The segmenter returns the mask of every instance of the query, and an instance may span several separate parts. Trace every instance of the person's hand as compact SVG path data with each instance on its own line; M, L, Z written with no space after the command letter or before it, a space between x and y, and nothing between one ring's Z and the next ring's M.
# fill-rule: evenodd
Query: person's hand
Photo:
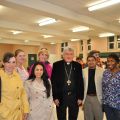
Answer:
M27 120L28 116L28 113L24 113L23 118L23 120Z
M77 104L78 102L78 106L82 106L82 100L78 99Z
M56 105L58 108L60 103L58 99L57 98L56 100L54 100L55 105Z

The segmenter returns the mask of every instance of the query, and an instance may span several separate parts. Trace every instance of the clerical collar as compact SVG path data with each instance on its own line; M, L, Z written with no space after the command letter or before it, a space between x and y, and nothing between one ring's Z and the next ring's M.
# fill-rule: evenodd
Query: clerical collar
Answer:
M67 62L67 65L70 65L70 62Z
M65 65L70 65L72 62L73 61L69 62L64 61L65 63Z

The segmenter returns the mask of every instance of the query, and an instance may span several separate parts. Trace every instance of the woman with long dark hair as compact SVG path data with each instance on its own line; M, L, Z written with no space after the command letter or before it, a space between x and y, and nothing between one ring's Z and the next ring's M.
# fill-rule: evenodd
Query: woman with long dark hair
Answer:
M43 64L39 62L37 62L33 65L32 69L30 77L29 75L29 80L25 81L25 86L28 96L28 98L30 106L30 113L28 119L29 120L39 120L37 119L44 120L54 120L53 115L53 106L51 94L51 90L50 79L49 81L48 76L45 68Z

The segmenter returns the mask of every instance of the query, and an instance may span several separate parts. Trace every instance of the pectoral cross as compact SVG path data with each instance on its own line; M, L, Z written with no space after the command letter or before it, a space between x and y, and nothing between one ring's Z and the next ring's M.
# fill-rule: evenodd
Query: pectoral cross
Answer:
M68 80L67 81L68 86L72 83L70 82L72 81Z

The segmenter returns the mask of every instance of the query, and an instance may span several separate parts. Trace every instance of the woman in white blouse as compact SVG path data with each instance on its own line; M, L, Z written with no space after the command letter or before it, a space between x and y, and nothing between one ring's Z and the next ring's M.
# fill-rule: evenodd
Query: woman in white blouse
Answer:
M25 88L27 92L28 96L28 98L30 105L30 113L28 119L29 120L54 120L53 111L53 103L51 92L51 87L49 79L48 81L48 76L44 66L42 63L38 62L33 65L31 74L29 78L29 80L25 81Z
M24 51L20 49L18 49L15 51L16 63L16 69L20 76L23 81L27 80L29 76L28 72L27 71L24 67L23 64L24 64L26 59Z

